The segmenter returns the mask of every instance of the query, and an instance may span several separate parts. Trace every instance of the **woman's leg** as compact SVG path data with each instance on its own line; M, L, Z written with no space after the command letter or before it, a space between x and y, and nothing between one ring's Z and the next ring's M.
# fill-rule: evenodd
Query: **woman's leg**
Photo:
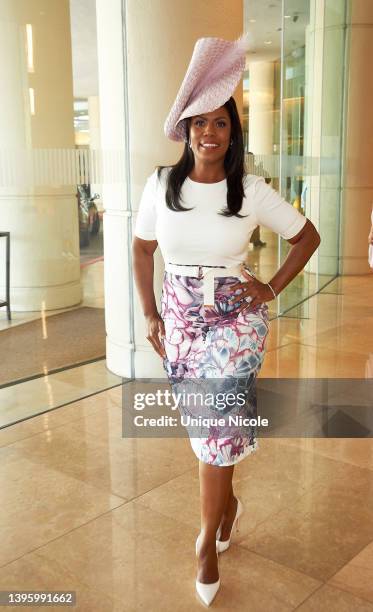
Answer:
M229 508L229 504L230 496L233 495L232 486L232 479L234 466L216 466L200 461L199 466L201 510L201 543L199 553L198 571L197 578L200 582L211 583L217 581L219 576L218 570L216 550L216 533L227 507Z
M221 530L219 538L220 541L225 541L230 538L233 522L235 518L237 510L237 506L238 502L233 492L233 487L231 486L228 496L221 523Z

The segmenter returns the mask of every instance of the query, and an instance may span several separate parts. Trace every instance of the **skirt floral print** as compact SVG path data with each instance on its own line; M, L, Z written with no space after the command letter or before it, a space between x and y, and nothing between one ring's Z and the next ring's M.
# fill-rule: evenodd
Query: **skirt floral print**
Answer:
M215 306L203 306L202 279L195 277L179 275L165 271L161 299L161 316L165 325L164 345L166 354L163 363L172 390L177 393L181 391L180 384L192 383L194 389L200 382L205 392L209 389L225 393L245 391L247 400L243 405L231 407L215 407L216 416L229 413L247 420L257 418L256 391L256 378L262 365L265 352L265 343L268 332L268 307L266 303L238 312L242 299L231 305L230 298L234 295L239 295L241 289L233 290L232 285L238 281L245 281L245 276L216 277L215 282ZM237 463L258 447L255 425L238 425L231 427L214 426L201 428L197 436L195 427L188 431L192 447L198 459L212 465L225 466ZM191 410L183 405L180 409L181 414L197 416L196 409Z

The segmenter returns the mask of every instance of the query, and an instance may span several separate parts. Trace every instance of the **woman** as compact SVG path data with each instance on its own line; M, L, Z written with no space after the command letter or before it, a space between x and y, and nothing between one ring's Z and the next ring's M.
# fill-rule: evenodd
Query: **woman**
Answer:
M225 389L233 382L250 390L248 401L242 407L232 406L232 413L256 416L255 378L262 364L268 327L268 302L275 298L303 268L321 241L313 224L281 198L262 178L245 174L242 129L235 102L232 95L244 66L241 41L230 42L210 38L197 41L194 54L185 79L165 124L165 133L174 140L185 140L184 152L178 162L170 167L161 167L148 178L140 203L133 244L134 275L148 329L147 338L161 358L171 384L203 382L205 386L217 382ZM209 606L220 587L217 553L228 549L232 531L243 508L232 489L233 466L257 448L255 427L245 425L227 433L225 427L211 428L189 438L199 462L201 508L201 531L196 543L198 566L196 589L203 602ZM276 231L294 245L284 263L269 283L263 283L243 267L251 234L258 223ZM165 263L160 315L157 310L153 287L153 254L159 244ZM209 76L202 70L210 50ZM211 111L211 90L217 106ZM214 76L213 82L208 82L211 72Z

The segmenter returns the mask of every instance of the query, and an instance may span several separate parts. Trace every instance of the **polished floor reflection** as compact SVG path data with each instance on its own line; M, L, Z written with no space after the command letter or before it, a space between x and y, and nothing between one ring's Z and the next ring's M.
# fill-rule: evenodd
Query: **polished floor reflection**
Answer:
M11 425L20 421L46 412L85 397L115 386L121 384L122 378L117 376L107 369L105 359L101 359L91 363L71 368L13 385L0 388L0 427Z
M111 372L107 369L105 358L54 372L48 372L47 366L45 375L11 385L0 387L0 428L45 412L87 396L120 384L122 379ZM97 308L104 308L103 284L104 266L103 260L91 260L90 264L86 261L82 267L81 278L83 291L82 302L78 305L71 308L47 311L19 312L12 312L12 320L8 321L4 309L0 313L0 342L2 330L14 327L27 322L43 318L48 330L48 317L58 314L86 307ZM96 252L90 251L91 257Z
M76 590L78 611L183 611L202 610L194 590L195 569L194 544L199 528L199 494L197 462L187 439L122 439L121 399L122 389L118 386L0 430L0 470L2 483L0 569L0 590ZM310 612L373 611L373 441L369 439L338 439L260 438L258 451L236 466L235 487L245 506L239 531L229 551L220 556L222 586L210 609L264 612L293 611ZM373 276L341 278L311 300L308 319L282 318L272 322L266 357L260 377L298 377L373 378L373 329L370 302L373 288ZM60 384L81 386L82 380L66 371ZM25 408L33 399L33 390L19 400Z

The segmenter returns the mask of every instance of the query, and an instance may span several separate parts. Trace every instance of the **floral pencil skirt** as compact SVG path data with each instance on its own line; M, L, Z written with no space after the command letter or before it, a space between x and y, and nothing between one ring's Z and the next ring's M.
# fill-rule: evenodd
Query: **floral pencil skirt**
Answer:
M269 330L268 319L268 307L266 302L238 313L243 300L230 304L229 299L243 292L240 288L233 290L232 285L238 281L247 281L243 275L215 278L215 306L204 306L202 288L204 279L176 274L165 271L161 299L161 314L165 327L164 345L166 356L162 362L172 391L183 399L178 406L182 424L186 426L193 451L200 461L217 466L233 465L258 448L256 419L257 415L256 379L260 370L265 352L265 342Z

